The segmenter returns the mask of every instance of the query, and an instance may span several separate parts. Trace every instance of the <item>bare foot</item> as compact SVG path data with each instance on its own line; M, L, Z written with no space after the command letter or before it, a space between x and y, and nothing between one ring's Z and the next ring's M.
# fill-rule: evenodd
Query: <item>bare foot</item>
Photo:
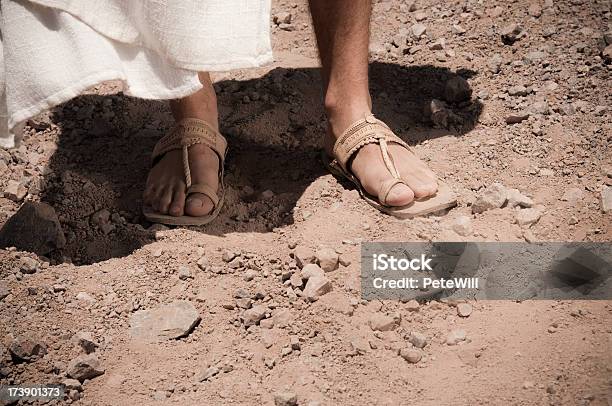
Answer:
M416 199L420 199L436 194L438 187L436 175L412 152L397 144L389 144L389 152L401 177L408 186L401 184L395 185L388 194L386 203L391 206L404 206ZM384 181L394 178L384 163L379 145L374 143L363 147L359 150L350 163L350 170L359 180L366 192L371 195L377 196L381 185ZM333 120L329 125L325 148L327 153L331 155L336 138L351 124L364 116L363 115L346 120L334 130Z
M212 212L214 205L208 196L198 193L193 193L186 197L186 187L181 150L173 150L165 154L153 167L149 172L143 197L145 204L152 207L157 212L174 216L203 216ZM170 105L174 116L177 121L186 118L197 118L205 121L216 130L218 130L218 118L216 98L209 75L201 72L200 79L203 85L203 89L192 95L179 100L173 100ZM205 184L210 186L214 189L218 189L219 156L206 145L197 144L189 147L189 162L192 180L192 184Z

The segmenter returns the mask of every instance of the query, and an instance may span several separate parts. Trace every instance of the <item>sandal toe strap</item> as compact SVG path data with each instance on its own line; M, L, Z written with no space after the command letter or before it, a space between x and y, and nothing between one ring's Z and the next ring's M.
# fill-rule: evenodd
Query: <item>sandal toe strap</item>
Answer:
M390 192L395 186L399 184L403 184L407 186L406 182L401 179L397 178L391 178L381 183L378 194L378 198L380 203L388 207L387 200L388 196Z
M210 198L213 204L214 208L216 208L219 202L219 198L217 192L217 190L208 185L204 184L192 184L187 190L186 195L188 196L194 193L200 193L205 195Z

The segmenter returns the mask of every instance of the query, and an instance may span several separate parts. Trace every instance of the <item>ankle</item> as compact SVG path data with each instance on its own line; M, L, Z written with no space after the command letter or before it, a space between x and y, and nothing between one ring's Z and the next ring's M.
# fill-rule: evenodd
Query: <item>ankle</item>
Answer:
M324 104L327 118L332 132L335 138L336 138L354 122L364 117L371 112L371 99L369 94L360 95L350 94L340 97L335 94L328 92L325 98Z

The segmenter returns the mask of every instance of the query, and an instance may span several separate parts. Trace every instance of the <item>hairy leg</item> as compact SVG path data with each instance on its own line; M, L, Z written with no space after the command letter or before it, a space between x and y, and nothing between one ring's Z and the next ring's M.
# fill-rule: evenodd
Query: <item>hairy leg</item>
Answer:
M335 139L354 122L371 112L372 104L369 91L368 72L369 28L371 13L371 0L309 0L322 66L322 74L325 97L324 102L329 124L325 147L329 154L332 150ZM410 152L398 145L391 145L389 149L401 175L410 187L400 184L393 187L387 199L388 204L401 207L416 198L421 198L434 194L437 189L436 177L425 164ZM369 194L376 195L380 184L392 176L386 169L378 145L367 145L359 150L352 163L351 168Z

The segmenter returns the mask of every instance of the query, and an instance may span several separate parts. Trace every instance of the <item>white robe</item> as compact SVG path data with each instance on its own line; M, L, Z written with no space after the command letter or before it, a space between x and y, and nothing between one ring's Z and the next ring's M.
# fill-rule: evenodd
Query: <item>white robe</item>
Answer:
M107 80L120 80L124 82L125 93L132 96L151 99L181 98L202 88L197 76L197 71L219 71L262 66L272 61L269 26L270 22L270 0L1 0L0 51L0 147L13 148L22 123L47 109L67 101L93 86Z

